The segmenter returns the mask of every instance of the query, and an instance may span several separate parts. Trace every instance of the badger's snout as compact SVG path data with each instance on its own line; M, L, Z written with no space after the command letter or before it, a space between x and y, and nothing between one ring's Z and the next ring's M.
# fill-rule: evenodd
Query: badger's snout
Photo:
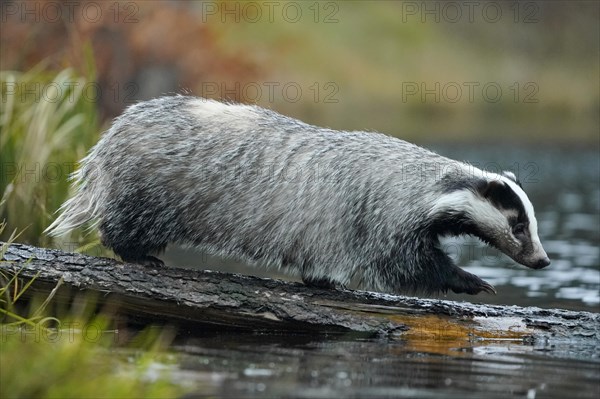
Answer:
M546 252L539 241L536 234L534 240L530 240L526 236L520 243L516 243L515 240L500 240L492 244L493 245L516 262L531 269L541 269L550 265L551 261ZM510 245L500 245L504 243L512 244Z
M538 259L529 264L525 265L533 269L541 269L546 267L550 265L551 263L550 259L546 256Z
M534 269L541 269L549 266L551 262L547 254L542 247L538 244L533 247L538 249L533 251L528 251L524 253L518 254L514 259L525 266Z

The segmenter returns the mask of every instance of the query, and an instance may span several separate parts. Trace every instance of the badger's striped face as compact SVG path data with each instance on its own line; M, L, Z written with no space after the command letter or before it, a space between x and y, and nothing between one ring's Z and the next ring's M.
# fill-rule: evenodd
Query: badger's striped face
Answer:
M467 182L463 181L459 184L448 185L448 189L434 206L434 213L442 212L446 214L446 220L455 217L461 220L450 232L456 234L466 233L474 235L497 248L517 262L531 268L538 269L549 265L550 261L539 239L533 206L513 174L506 171L503 175L490 174L483 177L469 178Z

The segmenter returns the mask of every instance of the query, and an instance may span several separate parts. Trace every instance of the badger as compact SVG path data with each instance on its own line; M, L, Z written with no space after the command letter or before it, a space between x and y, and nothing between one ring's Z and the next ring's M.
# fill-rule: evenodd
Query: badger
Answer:
M452 292L471 294L496 292L492 285L458 267L441 248L440 236L473 235L529 268L540 269L551 263L539 240L534 208L512 172L492 173L440 155L416 145L377 132L339 131L314 126L254 105L227 103L196 97L177 95L141 102L127 108L82 161L72 177L75 194L62 205L58 217L45 231L56 237L85 224L98 227L103 245L113 250L124 261L156 267L164 263L154 256L172 243L195 247L207 252L300 275L305 284L323 288L341 288L354 281L363 289L393 293L423 293Z

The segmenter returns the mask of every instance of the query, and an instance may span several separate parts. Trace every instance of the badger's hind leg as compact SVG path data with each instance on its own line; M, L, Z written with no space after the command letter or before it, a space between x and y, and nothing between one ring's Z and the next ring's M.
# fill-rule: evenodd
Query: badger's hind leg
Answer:
M152 252L154 253L161 252L165 249L166 245L149 248L149 247L114 245L104 244L110 247L122 260L124 262L141 264L150 267L165 267L163 260L148 254Z
M100 226L101 240L103 245L113 250L113 252L121 258L123 262L141 264L150 267L165 267L164 262L160 259L149 254L151 253L160 253L164 251L166 247L167 243L152 243L133 237L122 237L111 230L102 228Z
M164 262L151 254L162 253L171 240L171 236L176 230L178 226L177 221L160 212L150 211L158 209L165 209L166 200L162 201L150 192L139 190L131 190L120 196L112 196L106 206L106 211L100 224L99 229L103 245L111 249L125 262L141 264L150 267L164 267ZM139 198L145 198L145 204L141 207Z

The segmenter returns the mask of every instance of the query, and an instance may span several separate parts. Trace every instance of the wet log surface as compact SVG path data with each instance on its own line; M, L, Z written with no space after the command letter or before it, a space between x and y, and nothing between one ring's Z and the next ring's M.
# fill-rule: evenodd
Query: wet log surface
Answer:
M62 278L62 283L54 300L69 300L75 292L87 291L97 294L98 301L116 306L120 315L147 323L184 325L188 328L236 329L253 332L278 331L327 334L350 333L368 336L385 336L411 340L483 340L506 339L524 342L566 342L597 346L600 341L600 314L585 312L527 307L488 305L400 296L348 290L340 291L308 288L302 284L235 274L165 267L155 268L134 264L125 264L109 258L100 258L13 243L6 250L0 262L0 271L6 275L16 274L25 281L37 276L31 287L32 292L49 293Z

